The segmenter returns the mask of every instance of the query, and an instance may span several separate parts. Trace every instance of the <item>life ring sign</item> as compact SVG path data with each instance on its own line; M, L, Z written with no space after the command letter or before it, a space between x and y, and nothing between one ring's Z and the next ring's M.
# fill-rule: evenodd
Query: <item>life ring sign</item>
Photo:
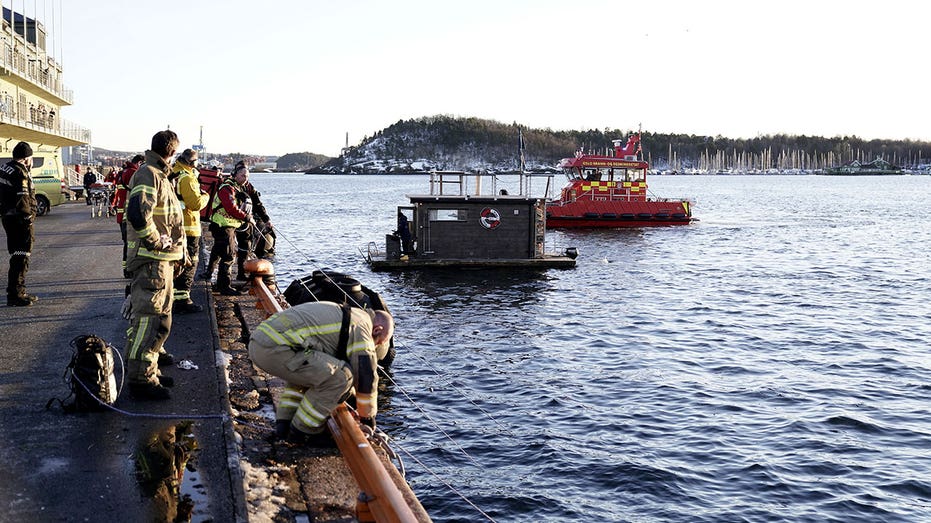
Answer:
M501 221L499 212L495 209L491 208L484 208L480 214L480 222L483 227L487 229L495 229L500 225Z

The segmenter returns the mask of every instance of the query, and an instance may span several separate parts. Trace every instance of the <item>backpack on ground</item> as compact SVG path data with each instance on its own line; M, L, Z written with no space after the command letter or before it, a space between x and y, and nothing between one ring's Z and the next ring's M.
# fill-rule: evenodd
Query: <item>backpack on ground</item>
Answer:
M58 400L66 412L100 411L116 402L118 391L114 371L113 347L100 337L92 334L78 336L69 343L74 350L72 358L65 370L64 379L71 389L71 393L65 400L73 396L75 401L66 405L63 400ZM57 398L53 398L46 404L47 409Z

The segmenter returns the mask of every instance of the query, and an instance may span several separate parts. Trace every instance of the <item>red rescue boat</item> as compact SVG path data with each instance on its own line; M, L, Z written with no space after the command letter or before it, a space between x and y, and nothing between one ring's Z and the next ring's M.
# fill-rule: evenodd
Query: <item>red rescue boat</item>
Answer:
M684 225L693 221L690 200L652 198L647 195L647 175L648 163L643 160L639 132L629 137L624 147L621 140L614 140L614 156L577 153L575 157L561 160L558 166L564 170L569 182L562 190L559 199L547 202L546 228L625 228Z

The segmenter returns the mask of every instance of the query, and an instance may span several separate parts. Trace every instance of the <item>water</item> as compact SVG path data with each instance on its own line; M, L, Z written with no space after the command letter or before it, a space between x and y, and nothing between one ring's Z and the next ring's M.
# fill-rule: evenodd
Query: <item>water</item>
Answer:
M931 243L931 177L702 176L652 177L651 188L657 195L694 198L699 224L679 228L548 233L548 241L580 248L578 268L565 271L473 271L371 273L357 250L394 229L395 206L408 202L403 195L427 192L426 176L323 176L282 174L253 176L276 225L291 244L279 237L277 268L282 285L321 266L347 272L382 294L397 317L400 348L389 399L378 420L404 455L413 489L436 522L481 521L487 516L497 521L708 521L931 521L931 446L929 328L928 247Z

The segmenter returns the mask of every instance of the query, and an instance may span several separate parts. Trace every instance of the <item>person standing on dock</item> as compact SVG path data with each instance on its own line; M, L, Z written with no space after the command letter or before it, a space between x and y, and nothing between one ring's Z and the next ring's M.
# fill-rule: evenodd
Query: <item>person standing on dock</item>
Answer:
M122 260L122 267L124 278L131 277L126 269L127 245L127 226L124 218L127 196L127 192L132 176L145 159L143 155L137 154L129 161L126 164L116 177L113 205L116 211L116 219L120 230L123 243Z
M177 174L176 187L177 194L183 206L183 219L188 263L174 281L174 299L173 312L184 313L193 313L202 311L203 307L194 303L190 295L197 267L201 237L200 210L206 206L209 200L209 195L201 189L198 179L199 173L197 169L198 153L192 149L185 149L179 156L173 168L173 173Z
M156 133L152 138L151 149L145 152L145 161L131 178L125 218L129 223L127 238L127 269L132 277L130 294L131 314L126 346L128 379L130 392L136 399L159 400L171 399L167 387L174 385L171 378L160 376L158 363L168 364L174 359L164 352L163 345L170 332L175 268L184 262L184 239L182 211L171 180L171 169L168 163L180 143L174 131L167 130Z
M30 306L39 298L26 292L25 281L34 240L33 224L36 216L37 203L31 174L33 150L27 142L20 142L14 147L11 161L0 167L0 213L2 213L2 223L7 236L8 251L11 255L8 275L7 306Z
M241 187L248 197L251 204L251 212L254 220L245 222L236 232L237 246L237 273L236 280L247 281L248 277L244 268L244 262L252 256L263 258L268 255L273 254L275 233L266 209L260 198L260 193L248 179ZM235 167L247 167L241 160Z
M330 302L308 302L284 310L271 316L255 329L249 343L249 354L254 364L263 370L286 381L286 386L280 397L276 412L276 436L294 443L321 446L328 444L330 436L324 433L326 419L337 406L355 391L356 409L362 423L374 427L377 410L378 376L376 370L379 357L386 354L394 329L394 320L387 311L349 307Z
M253 221L250 209L251 205L248 196L243 189L243 185L248 182L249 170L245 165L237 164L232 173L220 186L213 200L212 205L211 223L209 229L214 237L214 242L210 257L219 261L215 290L222 295L231 296L237 296L241 293L232 287L231 274L231 269L237 246L236 231L246 223Z
M91 206L90 191L92 186L98 182L98 178L96 173L92 167L88 167L87 172L84 174L83 179L84 194L86 203L86 205Z

